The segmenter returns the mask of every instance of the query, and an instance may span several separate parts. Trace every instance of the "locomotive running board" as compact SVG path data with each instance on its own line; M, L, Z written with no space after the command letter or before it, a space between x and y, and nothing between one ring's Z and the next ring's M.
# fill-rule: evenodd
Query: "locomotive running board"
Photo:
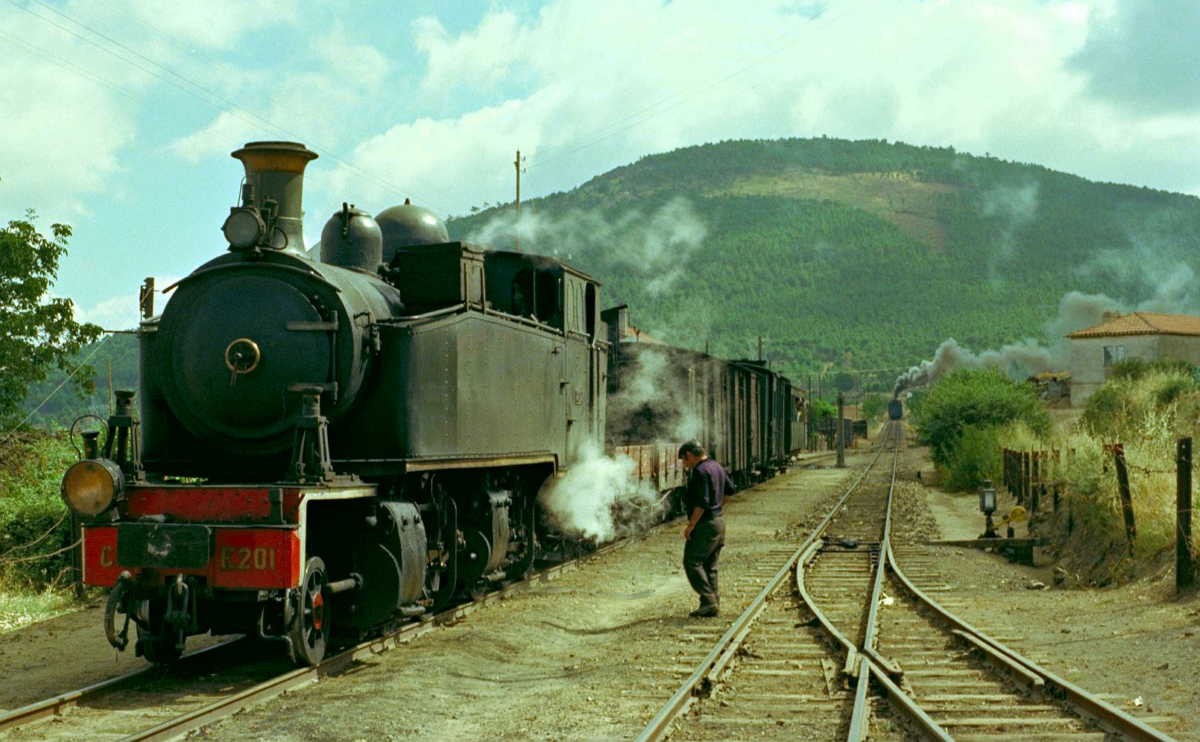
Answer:
M518 454L472 457L404 459L333 459L333 465L377 465L402 466L405 473L458 469L470 469L504 467L546 464L557 466L557 457L549 452L540 452L532 454Z

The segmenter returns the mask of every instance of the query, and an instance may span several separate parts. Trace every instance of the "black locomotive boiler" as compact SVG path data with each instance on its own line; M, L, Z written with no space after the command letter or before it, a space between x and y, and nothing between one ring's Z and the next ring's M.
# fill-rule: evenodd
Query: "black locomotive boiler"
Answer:
M557 259L450 241L443 225L426 210L406 203L372 216L345 204L331 216L321 235L318 261L305 252L301 227L303 172L315 154L295 142L255 142L232 153L246 169L242 197L222 226L229 249L174 285L162 315L141 323L141 394L121 393L102 448L95 437L85 441L88 453L63 476L62 497L83 518L84 582L112 587L104 620L109 641L124 649L131 621L137 632L136 652L155 662L178 658L189 635L211 632L286 638L297 663L319 663L334 632L349 638L405 616L419 614L498 581L519 577L530 568L547 527L536 500L541 486L574 466L586 443L605 440L610 342L599 309L599 283ZM735 406L714 397L708 413L732 451L744 439L747 453L734 467L742 477L761 476L787 459L783 415L792 416L783 377L751 368L720 383L764 389ZM661 439L645 439L657 452L650 468L661 489L680 485L680 470Z

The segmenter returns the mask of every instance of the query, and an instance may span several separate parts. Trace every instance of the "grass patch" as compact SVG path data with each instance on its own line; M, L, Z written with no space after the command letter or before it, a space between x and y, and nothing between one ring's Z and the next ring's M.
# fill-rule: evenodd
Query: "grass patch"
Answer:
M1042 472L1050 487L1059 486L1061 502L1057 513L1050 502L1043 501L1035 523L1040 534L1052 538L1061 564L1084 584L1114 585L1167 568L1174 552L1176 519L1175 451L1178 438L1200 433L1200 391L1188 368L1172 363L1126 363L1092 396L1077 424L1046 431L1018 424L1009 424L998 431L998 445L1017 450L1057 450L1058 458L1048 458L1048 472ZM1126 534L1113 456L1107 445L1123 443L1137 532L1131 547Z
M0 634L12 631L27 625L68 613L76 609L78 605L70 593L57 590L49 589L38 592L19 591L15 592L0 588Z
M0 590L39 594L59 582L70 563L70 553L64 553L42 558L46 554L57 551L70 544L70 519L58 493L62 474L78 458L66 435L32 431L20 434L0 449Z

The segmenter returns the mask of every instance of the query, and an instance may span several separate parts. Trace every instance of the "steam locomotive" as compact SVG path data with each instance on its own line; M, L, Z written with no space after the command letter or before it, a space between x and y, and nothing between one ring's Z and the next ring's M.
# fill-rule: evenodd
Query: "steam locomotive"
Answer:
M164 311L139 326L141 387L120 393L104 439L85 433L85 458L64 473L61 496L83 522L83 577L86 584L111 587L104 617L107 639L122 650L136 627L136 653L155 663L178 659L189 635L238 633L285 640L297 664L318 664L330 644L436 608L527 572L555 529L539 504L539 494L578 463L589 442L603 441L635 461L634 475L667 492L683 483L671 430L652 427L671 411L654 409L662 401L626 400L627 368L651 345L629 336L627 307L600 313L599 283L558 259L455 242L435 215L406 201L374 216L345 204L325 223L317 255L305 252L301 209L304 169L317 155L296 142L253 142L231 154L245 166L243 193L221 227L229 249L172 286ZM802 438L795 428L804 400L786 379L757 361L729 362L661 345L672 356L666 386L679 395L672 408L694 411L690 433L713 446L742 481L765 477L781 466ZM618 424L607 417L609 395L626 413Z

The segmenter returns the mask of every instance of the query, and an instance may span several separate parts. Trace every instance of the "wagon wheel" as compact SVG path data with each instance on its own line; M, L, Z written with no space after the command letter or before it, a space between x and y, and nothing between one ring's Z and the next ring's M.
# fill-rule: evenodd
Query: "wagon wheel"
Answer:
M332 611L328 601L326 569L323 560L318 557L312 557L307 562L302 583L297 589L298 603L289 632L292 659L297 664L315 666L323 659L329 639Z

